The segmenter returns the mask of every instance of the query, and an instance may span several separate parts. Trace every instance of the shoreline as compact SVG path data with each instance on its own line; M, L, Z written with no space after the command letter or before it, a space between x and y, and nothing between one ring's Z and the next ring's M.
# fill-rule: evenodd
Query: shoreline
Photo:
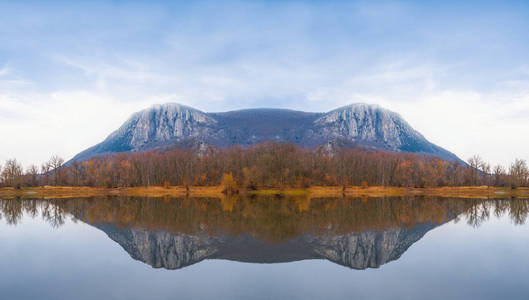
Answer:
M257 190L241 190L240 195L273 195L296 196L308 196L312 198L325 197L377 197L400 196L425 196L471 198L494 198L499 199L508 197L529 198L529 188L520 188L516 189L480 186L472 187L447 187L425 188L389 187L377 186L367 187L353 186L347 187L344 194L342 187L332 186L316 186L305 189L299 188L272 188ZM219 186L196 186L190 187L188 192L184 186L171 186L166 188L158 186L138 187L105 188L85 187L50 186L42 187L25 187L19 190L12 188L0 188L0 198L8 199L17 198L66 198L108 196L151 197L204 197L219 198L227 196L222 193L223 188Z

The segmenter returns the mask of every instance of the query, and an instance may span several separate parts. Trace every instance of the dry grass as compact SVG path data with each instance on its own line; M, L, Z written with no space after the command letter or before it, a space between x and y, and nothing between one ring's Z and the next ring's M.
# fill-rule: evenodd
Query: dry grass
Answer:
M343 195L351 197L360 197L419 196L455 197L466 198L501 198L510 197L529 198L529 188L513 189L492 187L450 187L428 188L411 188L375 186L366 188L355 186L347 187L344 194L343 187L321 186L315 186L307 189L265 189L254 191L246 191L242 193L262 195L284 195L299 196L306 195L312 197L342 197ZM11 188L0 188L0 198L68 198L102 196L126 196L149 197L182 197L187 195L193 197L222 197L222 187L218 186L200 187L190 187L188 192L184 186L172 186L167 188L155 186L145 187L100 188L84 187L56 187L46 186L44 187L29 187L18 190Z
M517 197L525 198L529 197L529 188L521 188L514 190L507 188L489 187L485 186L475 187L457 187L417 188L395 187L390 187L376 186L364 188L362 187L354 186L352 187L347 187L345 191L345 196L363 196L374 197L397 196L425 196L448 197L471 198L494 198ZM313 195L319 195L323 196L334 195L343 195L343 191L341 187L312 187L311 191Z
M188 195L195 197L220 197L222 189L218 186L206 187L190 187L188 192L184 186L173 186L166 188L157 186L143 187L98 188L88 187L56 187L46 186L44 187L29 187L18 190L11 188L0 188L0 198L26 198L30 197L47 198L68 198L83 197L106 196L127 196L150 197L163 197L167 196L180 197Z

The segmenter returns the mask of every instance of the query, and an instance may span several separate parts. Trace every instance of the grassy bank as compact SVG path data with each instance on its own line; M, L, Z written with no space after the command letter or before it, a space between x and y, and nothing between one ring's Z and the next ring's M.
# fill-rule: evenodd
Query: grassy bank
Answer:
M222 196L222 190L219 186L205 187L190 187L188 191L184 186L174 186L166 188L157 186L143 187L98 188L90 187L81 187L46 186L42 187L26 187L18 190L13 188L0 188L0 198L15 198L19 197L24 198L68 198L83 197L106 196L127 196L150 197L162 197L167 196L180 197L188 195L195 197L218 197Z
M253 191L241 191L241 194L272 195L308 196L312 198L323 197L340 197L344 196L355 197L418 196L456 197L467 198L503 198L510 197L529 198L529 188L512 189L493 187L455 187L421 188L386 187L378 186L364 188L355 186L346 188L344 192L342 187L322 186L316 186L305 189L288 188L284 189L264 189ZM68 198L102 196L127 196L150 197L183 197L187 196L196 197L223 197L221 186L194 187L172 186L167 188L155 186L143 187L105 188L81 187L58 187L46 186L44 187L26 187L21 189L7 188L0 188L0 198Z

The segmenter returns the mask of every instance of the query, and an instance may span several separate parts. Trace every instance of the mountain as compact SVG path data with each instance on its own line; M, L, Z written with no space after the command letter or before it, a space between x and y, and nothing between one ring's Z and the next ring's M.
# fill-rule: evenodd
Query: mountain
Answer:
M398 114L376 105L354 104L346 106L324 113L317 113L280 109L251 109L217 113L207 113L181 104L169 103L161 105L155 105L132 115L120 128L111 134L102 142L76 155L72 160L84 160L107 154L125 152L137 152L156 149L167 149L173 147L191 147L211 145L218 147L227 147L237 145L247 146L266 141L288 142L310 148L321 146L332 148L339 146L352 147L356 146L389 151L418 153L435 156L451 161L461 161L457 156L442 148L431 143L411 126Z
M195 235L170 233L166 231L155 231L138 228L123 229L109 223L93 225L107 234L107 236L122 246L125 251L134 259L141 261L155 268L177 269L194 264L206 259L224 259L242 262L265 263L272 263L289 262L310 259L325 259L350 268L357 269L377 268L384 264L397 259L412 245L419 240L429 231L438 226L430 224L419 224L411 228L395 228L382 231L367 230L362 232L337 235L330 234L318 235L303 235L282 243L268 243L246 234L234 236L224 234L213 236L206 234Z

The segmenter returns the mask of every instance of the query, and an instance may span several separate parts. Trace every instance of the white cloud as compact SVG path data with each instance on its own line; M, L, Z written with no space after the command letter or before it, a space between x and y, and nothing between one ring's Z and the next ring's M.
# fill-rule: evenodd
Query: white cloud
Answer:
M104 95L100 95L84 91L60 91L49 94L30 93L16 97L0 94L0 136L4 137L0 154L0 161L10 158L18 158L25 166L42 163L52 155L57 154L67 159L81 151L101 141L111 132L116 129L129 117L130 113L141 109L149 105L151 98L143 102L123 102Z

